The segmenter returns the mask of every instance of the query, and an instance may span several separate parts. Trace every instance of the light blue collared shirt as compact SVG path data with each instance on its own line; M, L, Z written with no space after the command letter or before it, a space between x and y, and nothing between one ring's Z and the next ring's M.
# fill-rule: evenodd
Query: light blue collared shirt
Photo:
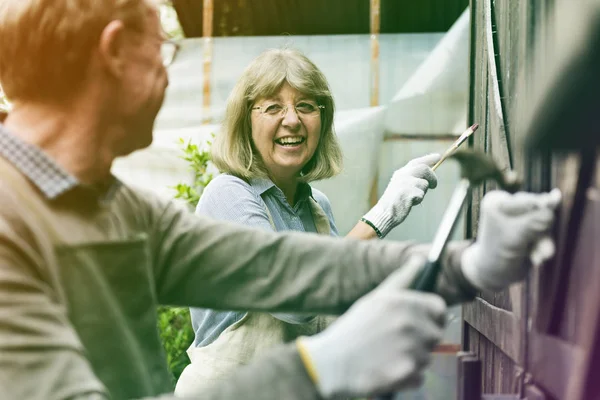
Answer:
M297 202L293 207L289 204L283 192L271 181L267 179L254 179L248 182L230 175L219 175L204 190L195 213L221 220L226 220L268 230L273 231L265 206L266 205L272 218L276 231L296 231L317 233L309 202L309 197L313 198L321 207L329 219L332 236L338 236L329 200L323 193L306 184L300 184L298 188ZM209 345L228 327L241 319L246 312L240 311L217 311L208 309L190 308L191 318L195 336L192 346L201 347ZM277 318L290 323L300 323L307 322L305 316L285 314L274 314Z

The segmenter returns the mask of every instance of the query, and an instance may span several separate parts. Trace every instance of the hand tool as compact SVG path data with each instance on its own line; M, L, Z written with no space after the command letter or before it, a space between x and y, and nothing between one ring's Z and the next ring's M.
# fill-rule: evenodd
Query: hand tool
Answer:
M421 272L411 287L412 289L427 292L434 292L441 265L440 258L457 222L466 199L472 187L482 183L486 180L495 180L502 189L514 194L522 184L513 171L503 172L489 155L469 149L464 149L451 154L446 158L453 158L459 162L461 170L461 179L454 192L447 207L430 248L426 262ZM392 400L395 394L387 394L377 398L377 400Z
M478 128L479 124L476 123L472 125L464 132L461 135L444 153L441 158L432 168L435 171L442 163L446 159L454 153Z

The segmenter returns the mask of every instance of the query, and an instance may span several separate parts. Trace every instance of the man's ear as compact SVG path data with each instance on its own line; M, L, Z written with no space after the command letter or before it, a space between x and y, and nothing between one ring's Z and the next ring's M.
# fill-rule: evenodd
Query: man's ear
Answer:
M126 31L124 23L119 20L112 20L103 30L100 36L98 52L100 60L103 65L110 73L116 77L121 77L124 71L125 60L127 55L126 36Z

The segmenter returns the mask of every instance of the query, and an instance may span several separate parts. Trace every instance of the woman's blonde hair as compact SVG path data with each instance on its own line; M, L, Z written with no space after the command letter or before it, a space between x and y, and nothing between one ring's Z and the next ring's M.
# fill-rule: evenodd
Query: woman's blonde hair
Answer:
M267 50L257 57L245 70L228 98L222 132L216 137L212 147L213 162L220 171L246 179L269 176L267 171L252 141L250 116L251 108L257 99L274 95L284 82L305 95L313 97L316 102L324 107L321 112L321 133L320 140L314 155L302 169L300 179L306 182L332 177L342 170L342 153L333 127L334 103L328 83L323 73L303 54L298 50L286 48Z
M144 25L147 11L152 9L158 3L153 0L0 0L0 81L7 96L13 101L52 98L56 99L69 93L83 81L91 50L97 45L102 31L111 20L120 19L131 28L141 30Z

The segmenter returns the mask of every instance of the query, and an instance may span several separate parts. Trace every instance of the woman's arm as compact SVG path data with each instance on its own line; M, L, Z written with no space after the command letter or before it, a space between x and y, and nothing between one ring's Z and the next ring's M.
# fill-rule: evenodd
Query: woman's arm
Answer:
M378 238L378 236L374 229L366 223L360 220L353 228L346 236L346 237L358 239L363 240L369 240Z

